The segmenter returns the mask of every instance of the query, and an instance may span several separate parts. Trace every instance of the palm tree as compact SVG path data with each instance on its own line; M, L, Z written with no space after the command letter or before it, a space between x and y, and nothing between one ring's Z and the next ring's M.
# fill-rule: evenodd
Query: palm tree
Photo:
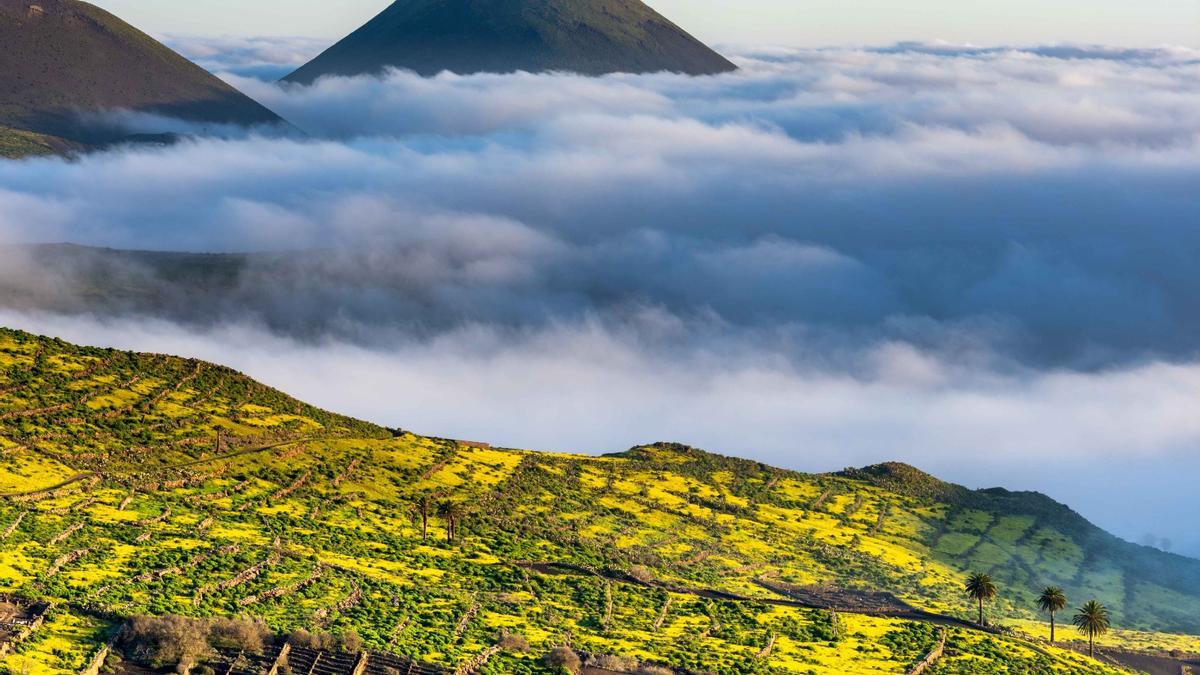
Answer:
M421 518L422 539L428 541L428 521L430 505L431 500L430 495L426 493L421 495L418 501L418 506Z
M452 501L448 500L441 503L439 507L439 514L446 520L446 529L447 541L452 544L456 536L457 522L462 514L461 506Z
M1094 658L1094 636L1105 634L1110 627L1110 614L1108 609L1102 604L1092 599L1079 609L1073 618L1073 622L1080 632L1088 635L1089 641L1089 656Z
M1043 611L1048 613L1050 617L1050 643L1054 645L1055 639L1055 617L1056 613L1066 608L1068 600L1062 589L1056 586L1049 586L1043 589L1037 601L1039 608Z
M965 584L965 589L969 597L978 602L979 612L979 618L978 623L985 626L983 610L984 603L992 600L997 596L997 587L990 575L976 572L969 576Z

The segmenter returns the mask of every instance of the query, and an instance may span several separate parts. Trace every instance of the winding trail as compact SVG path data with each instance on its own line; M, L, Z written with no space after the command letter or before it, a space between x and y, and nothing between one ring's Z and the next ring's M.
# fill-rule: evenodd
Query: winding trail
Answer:
M50 493L69 486L81 481L88 480L102 475L98 472L88 472L79 474L53 485L29 491L6 493L0 493L0 498L7 499L16 499L26 497L30 497Z
M265 445L249 447L238 451L202 458L160 468L154 470L157 472L176 470L263 452L292 444L308 442L321 439L314 437L299 438L275 442ZM53 485L29 491L9 493L0 493L0 499L15 499L47 494L82 481L98 477L103 478L104 473L92 471L78 474Z
M516 562L516 566L544 574L573 574L599 577L622 583L709 599L737 602L751 602L808 609L829 610L843 613L920 621L943 626L957 627L1000 635L998 630L954 617L918 609L887 593L874 593L841 589L834 591L816 593L800 589L786 589L761 581L755 581L761 587L783 597L775 598L755 598L713 589L683 587L663 582L641 580L619 571L604 569L594 569L569 563L553 562Z
M1097 648L1096 653L1097 658L1107 662L1150 675L1180 675L1187 668L1196 673L1200 673L1200 658L1188 660L1174 658L1169 656L1147 653L1128 652L1120 650ZM1072 647L1076 651L1086 654L1086 647Z
M683 587L663 582L640 580L622 572L606 569L595 569L570 563L556 562L515 562L515 566L548 575L576 575L591 576L616 582L709 599L737 602L753 602L771 605L834 611L842 613L919 621L941 626L960 628L997 635L1004 635L1042 653L1048 653L1035 643L990 627L981 626L969 621L916 608L888 593L832 589L787 589L759 580L755 583L783 598L754 598L713 589ZM1185 667L1200 675L1200 657L1173 658L1167 655L1097 648L1097 658L1108 663L1150 675L1180 675ZM1060 645L1085 654L1087 650L1074 645Z

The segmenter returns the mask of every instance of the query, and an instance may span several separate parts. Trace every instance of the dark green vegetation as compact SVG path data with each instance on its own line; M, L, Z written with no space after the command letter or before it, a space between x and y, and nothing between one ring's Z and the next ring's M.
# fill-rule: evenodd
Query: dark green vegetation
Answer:
M1001 587L990 618L1036 618L1036 585L998 583L1024 573L1083 589L1094 569L1119 569L1120 559L1091 560L1050 511L1036 516L1015 508L987 512L948 496L959 492L905 466L881 467L846 475L806 475L663 443L605 457L523 452L390 430L313 408L223 367L171 357L83 348L18 332L0 330L0 591L57 603L44 624L3 663L11 671L78 672L111 633L133 616L258 617L277 635L309 630L308 644L355 645L456 668L488 656L483 673L550 673L545 656L565 645L608 663L651 663L718 673L903 673L933 650L947 628L947 654L932 672L1113 673L1112 669L1030 638L971 629L976 607L961 593L967 567L988 570ZM1123 585L1098 593L1121 626L1146 626L1138 616L1187 630L1195 591L1172 590L1167 580L1137 579L1139 595L1126 596ZM256 629L175 619L141 624L150 636L184 630L192 647L185 656L156 649L146 659L207 658L221 640ZM1183 571L1200 562L1169 559ZM947 553L948 540L966 549ZM996 559L980 566L984 550Z
M287 81L308 84L322 76L376 74L390 67L412 70L427 77L445 71L460 73L565 71L593 75L617 72L640 73L667 71L698 75L734 71L734 65L638 0L398 0L374 19L287 77Z
M68 150L72 144L62 139L38 134L31 132L0 125L0 158L11 159L32 156L47 155Z
M34 141L34 147L16 145L0 130L0 151L8 156L38 152L39 148L59 151L70 148L72 143L96 144L117 141L127 133L81 119L77 113L120 109L161 114L202 123L251 125L281 122L273 113L155 40L95 6L75 0L0 0L0 125L47 136L46 142Z

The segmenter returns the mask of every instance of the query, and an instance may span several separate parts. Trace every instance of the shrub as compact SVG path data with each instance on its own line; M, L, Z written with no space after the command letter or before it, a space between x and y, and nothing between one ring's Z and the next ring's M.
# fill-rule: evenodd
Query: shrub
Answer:
M502 650L510 652L526 652L531 648L526 638L518 634L507 634L502 637L497 644Z
M629 576L639 582L644 583L649 583L654 580L654 576L650 569L642 565L633 565L629 571Z
M185 672L201 660L211 657L213 652L208 640L208 625L205 621L174 615L160 617L137 616L131 619L124 632L123 641L129 651L138 659L146 661L159 667L174 665L181 672Z
M360 653L363 647L363 640L355 630L350 630L337 636L336 641L338 649L347 653Z
M609 655L595 655L589 661L589 665L603 669L621 672L626 672L631 671L638 666L637 660Z
M555 648L547 655L546 660L547 665L560 671L576 675L581 671L582 663L577 653L573 650L565 646Z
M326 651L338 650L348 653L357 653L362 651L364 643L358 633L352 630L336 635L325 632L311 632L305 629L297 629L289 635L287 641L294 646Z
M288 636L288 642L294 646L327 651L332 649L336 646L334 637L330 633L316 632L311 632L302 628L296 630Z
M299 628L290 633L287 638L288 643L295 647L313 647L314 637L311 632L303 628Z
M258 655L262 653L265 643L271 636L271 631L261 619L245 620L218 618L213 621L210 630L210 642L214 647L240 650L252 654Z

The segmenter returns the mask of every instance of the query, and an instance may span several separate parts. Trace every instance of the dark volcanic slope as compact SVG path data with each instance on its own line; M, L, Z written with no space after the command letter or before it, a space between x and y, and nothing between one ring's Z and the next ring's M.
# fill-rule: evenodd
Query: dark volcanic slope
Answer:
M399 0L375 18L285 79L292 82L309 83L324 75L376 74L388 67L407 68L427 77L446 70L458 73L567 71L593 75L617 72L641 73L667 71L698 75L734 71L735 66L639 0Z
M76 139L85 133L75 122L75 110L127 109L161 113L198 122L253 124L279 123L276 115L170 49L107 12L89 4L72 0L0 0L0 124Z

